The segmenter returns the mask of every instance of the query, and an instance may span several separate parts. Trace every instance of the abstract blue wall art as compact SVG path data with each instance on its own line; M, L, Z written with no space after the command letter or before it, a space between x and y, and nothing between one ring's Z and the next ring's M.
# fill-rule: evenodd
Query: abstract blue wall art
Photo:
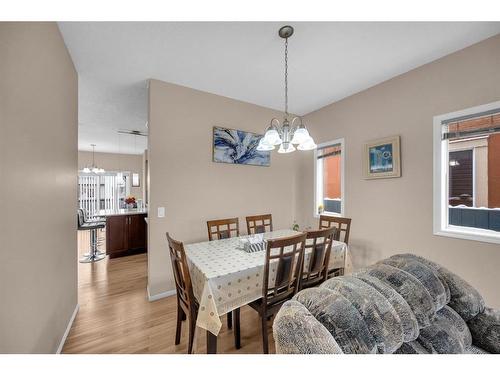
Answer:
M240 164L260 166L270 166L270 151L258 151L257 147L260 140L263 136L258 134L237 130L220 127L213 127L213 161L219 163Z

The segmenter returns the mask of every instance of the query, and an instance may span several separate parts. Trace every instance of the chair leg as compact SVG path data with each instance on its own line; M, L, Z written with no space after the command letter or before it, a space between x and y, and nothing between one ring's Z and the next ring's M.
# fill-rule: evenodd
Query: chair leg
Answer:
M267 322L267 318L265 313L264 312L261 316L262 331L263 345L263 352L264 354L268 354L268 333Z
M228 329L232 329L233 323L232 325L233 321L233 313L231 312L230 311L227 315L227 323Z
M191 313L188 319L189 327L189 333L188 350L188 354L192 354L193 345L195 329L196 325L196 316L195 316L192 314Z
M180 342L181 331L182 323L182 316L185 315L182 309L178 303L177 316L176 332L175 341L175 345L178 345Z
M238 308L234 310L232 314L234 314L234 334L235 346L236 350L241 348L241 343L240 324L240 308Z

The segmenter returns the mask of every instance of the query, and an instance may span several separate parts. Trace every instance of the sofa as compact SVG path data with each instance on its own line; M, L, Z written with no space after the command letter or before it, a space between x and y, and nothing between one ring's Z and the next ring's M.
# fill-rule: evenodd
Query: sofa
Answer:
M273 321L273 332L277 353L282 354L362 354L366 353L427 354L469 353L473 354L500 353L500 311L486 307L481 294L464 280L440 265L424 258L411 254L398 254L348 276L335 277L326 281L318 287L302 290L289 301L285 302Z

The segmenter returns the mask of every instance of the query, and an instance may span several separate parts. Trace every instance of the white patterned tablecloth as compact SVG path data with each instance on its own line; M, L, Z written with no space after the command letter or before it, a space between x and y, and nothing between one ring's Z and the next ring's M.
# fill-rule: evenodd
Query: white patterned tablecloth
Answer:
M200 307L196 324L217 336L222 325L220 317L228 312L247 304L262 297L262 287L265 256L265 250L252 253L248 253L238 248L239 238L249 237L247 236L185 245L185 249L188 261L195 296L199 302ZM351 263L347 245L342 242L334 241L330 258L330 268L345 268L346 274L351 272ZM279 230L263 234L265 239L274 239L294 235L298 233L291 230ZM270 277L272 283L275 269L271 266ZM309 248L305 258L305 263L309 262L310 252Z

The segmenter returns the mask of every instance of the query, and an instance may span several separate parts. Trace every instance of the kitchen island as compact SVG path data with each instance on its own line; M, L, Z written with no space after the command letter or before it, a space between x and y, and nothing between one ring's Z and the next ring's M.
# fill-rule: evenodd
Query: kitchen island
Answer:
M112 258L129 255L147 252L147 230L145 218L147 217L147 211L138 209L121 209L117 210L101 210L98 215L106 218L106 253Z

